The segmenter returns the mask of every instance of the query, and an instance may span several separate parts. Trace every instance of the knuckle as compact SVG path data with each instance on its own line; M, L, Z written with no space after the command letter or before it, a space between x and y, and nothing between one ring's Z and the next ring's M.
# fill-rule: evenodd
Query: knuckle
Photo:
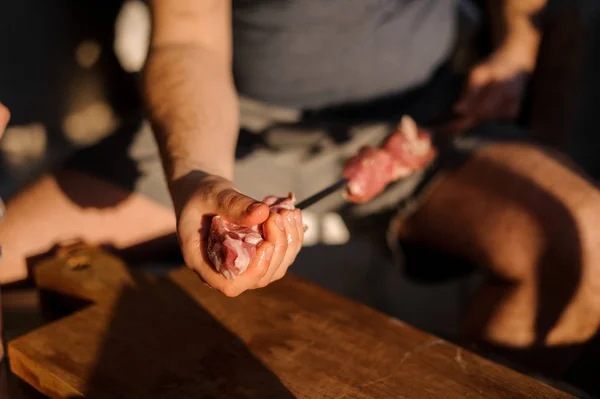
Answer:
M199 200L208 202L217 194L221 191L220 188L222 186L222 182L220 180L213 177L206 177L202 183L201 189L196 192L196 196Z
M287 264L286 268L290 266L294 263L298 254L298 252L297 250L292 253L291 253L289 258Z
M287 239L287 235L283 232L282 232L276 246L276 251L285 252L286 252L289 246L288 240Z
M271 282L273 282L277 281L281 279L285 276L287 272L288 266L284 267L281 267L273 277Z
M232 202L235 200L233 199L234 195L233 190L229 189L222 189L215 193L216 195L216 199L218 203L226 207Z
M273 277L273 281L279 280L280 279L284 277L287 272L287 267L281 267Z
M479 71L474 71L470 78L469 85L470 83L471 88L476 89L476 90L484 88L490 81L489 75L488 75L487 71L483 70L477 70Z
M288 243L288 245L293 247L298 241L298 231L295 225L290 224L288 228L286 230L286 240Z
M220 206L226 209L237 209L241 207L246 208L246 202L248 202L248 198L241 194L237 191L232 188L228 188L220 191L217 195L217 201Z
M265 275L268 271L271 263L272 262L266 261L262 262L259 262L256 266L256 271L257 275L261 277Z
M231 202L233 194L232 190L228 189L219 190L216 194L217 201L221 204L227 204Z
M262 278L257 282L256 287L258 288L262 288L266 287L269 283L269 280L265 278Z
M470 79L472 83L476 83L482 80L486 77L487 73L485 68L483 67L478 67L474 69L473 70L470 75Z

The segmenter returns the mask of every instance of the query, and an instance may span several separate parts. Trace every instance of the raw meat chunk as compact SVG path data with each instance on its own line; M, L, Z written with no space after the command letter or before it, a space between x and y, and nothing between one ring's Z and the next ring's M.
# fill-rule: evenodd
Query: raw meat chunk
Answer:
M240 226L226 221L221 216L214 216L211 223L211 227L208 239L207 253L209 258L218 272L222 273L227 279L233 279L245 271L256 255L258 245L264 241L263 229L261 225L249 227ZM286 209L291 210L295 209L295 204L296 200L293 193L289 193L288 197L266 196L263 202L270 206L271 213L278 213Z
M382 148L365 147L356 155L348 160L344 169L344 177L349 180L347 187L347 198L354 202L364 202L368 201L384 190L389 183L408 176L426 167L436 156L436 151L432 144L431 137L428 132L418 127L412 118L404 116L396 130L386 141Z
M394 178L397 179L408 175L427 166L432 160L436 154L435 148L432 146L431 135L426 131L418 128L414 121L410 117L404 116L396 132L389 137L383 147L392 157L397 165L404 170Z
M388 183L392 180L394 172L394 165L392 157L385 151L371 147L364 147L358 154L350 159L347 164L344 171L344 177L349 180L348 187L348 191L351 196L358 199L368 197L370 192L378 192L384 189Z
M288 197L284 197L268 196L263 199L263 202L270 206L271 212L279 212L282 210L295 210L295 205L296 199L293 193L289 193Z

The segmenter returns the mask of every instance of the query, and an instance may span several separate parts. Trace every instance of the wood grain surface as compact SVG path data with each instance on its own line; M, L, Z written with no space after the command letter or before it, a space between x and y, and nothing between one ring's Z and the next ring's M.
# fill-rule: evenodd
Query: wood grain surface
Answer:
M174 270L166 278L156 281L129 271L121 261L91 248L91 264L80 270L68 268L68 254L41 265L36 277L41 288L92 299L109 286L84 281L92 277L113 287L97 303L8 343L12 371L46 395L57 398L284 398L566 398L571 396L483 358L450 343L291 276L265 288L230 299L204 285L194 273L185 268ZM106 272L122 275L122 283L102 275Z

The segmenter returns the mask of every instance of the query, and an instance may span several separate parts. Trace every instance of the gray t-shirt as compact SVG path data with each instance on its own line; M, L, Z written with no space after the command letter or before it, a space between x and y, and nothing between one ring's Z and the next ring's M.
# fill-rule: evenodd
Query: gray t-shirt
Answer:
M299 108L315 108L371 99L386 95L399 93L423 83L441 63L446 60L453 48L457 27L456 0L233 0L234 61L234 74L238 91L242 94L268 103Z

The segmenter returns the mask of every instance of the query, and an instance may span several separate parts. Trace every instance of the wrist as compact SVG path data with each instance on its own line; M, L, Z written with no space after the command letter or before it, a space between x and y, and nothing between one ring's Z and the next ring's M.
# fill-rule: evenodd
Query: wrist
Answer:
M506 36L495 51L495 56L501 57L508 60L514 65L528 72L533 72L536 66L539 48L539 38L530 35L513 33Z
M541 38L541 33L534 25L529 15L523 15L515 16L513 15L505 25L504 31L497 39L497 52L500 53L525 66L532 70L535 66L537 59Z
M164 169L168 169L167 174L167 181L174 181L195 172L200 172L206 175L214 175L231 181L233 177L233 162L204 160L203 161L184 158L171 157L169 162L170 166Z

